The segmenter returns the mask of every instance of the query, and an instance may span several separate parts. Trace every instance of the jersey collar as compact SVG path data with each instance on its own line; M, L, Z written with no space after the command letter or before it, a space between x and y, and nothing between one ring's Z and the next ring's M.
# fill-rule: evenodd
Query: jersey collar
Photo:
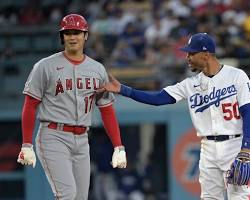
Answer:
M84 56L82 60L78 61L70 59L67 55L63 52L64 57L71 63L75 65L79 65L80 64L84 61L86 57L85 54L83 54Z

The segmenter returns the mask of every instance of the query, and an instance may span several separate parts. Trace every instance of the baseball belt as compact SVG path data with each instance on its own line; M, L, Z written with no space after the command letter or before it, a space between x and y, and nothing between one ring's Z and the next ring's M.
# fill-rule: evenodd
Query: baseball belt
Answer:
M74 134L75 135L79 135L84 134L87 130L89 128L82 126L76 126L64 124L52 122L51 121L48 125L48 128L61 131L70 132Z
M208 140L213 140L217 142L220 142L235 138L242 136L240 135L242 134L238 134L234 135L220 135L206 136L205 138Z

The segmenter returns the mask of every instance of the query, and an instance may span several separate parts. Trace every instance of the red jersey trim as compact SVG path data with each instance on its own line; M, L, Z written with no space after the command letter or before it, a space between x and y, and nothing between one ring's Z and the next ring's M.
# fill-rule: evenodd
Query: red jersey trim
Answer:
M83 63L86 57L84 53L83 56L84 56L82 60L78 61L70 59L65 53L64 51L63 53L64 57L71 63L75 65L78 65L82 63L82 61Z
M24 90L23 94L28 95L40 101L41 101L41 98L29 92L25 91Z
M103 108L104 107L111 106L113 104L114 100L112 100L112 101L106 104L102 105L97 105L98 108Z

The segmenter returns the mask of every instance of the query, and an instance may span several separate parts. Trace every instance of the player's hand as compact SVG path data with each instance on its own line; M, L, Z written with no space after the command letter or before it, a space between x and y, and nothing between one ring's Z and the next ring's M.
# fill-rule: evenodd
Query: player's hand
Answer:
M121 88L121 83L115 78L110 74L108 74L109 78L109 82L104 85L103 85L99 88L98 88L96 92L99 93L107 91L110 92L119 93Z
M227 177L227 183L230 184L241 186L242 185L248 185L248 183L250 179L250 151L242 149L231 166L231 168L228 172Z
M126 168L127 164L127 162L125 148L124 146L117 146L119 147L115 147L114 150L112 158L112 162L111 163L114 169L115 168Z
M17 162L22 164L23 165L32 165L33 167L34 168L36 164L36 157L35 153L33 149L33 145L31 144L23 144L20 152L18 156Z

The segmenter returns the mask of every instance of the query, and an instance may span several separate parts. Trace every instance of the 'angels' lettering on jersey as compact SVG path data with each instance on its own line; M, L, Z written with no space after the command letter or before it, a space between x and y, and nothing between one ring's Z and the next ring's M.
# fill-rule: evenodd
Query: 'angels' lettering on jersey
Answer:
M214 86L212 90L209 94L204 95L197 93L191 96L190 98L191 108L193 109L198 108L195 110L195 114L197 112L202 112L206 109L213 105L215 105L217 108L220 104L220 101L230 97L237 94L237 92L235 86L236 85L231 85L231 86L220 89L216 89Z
M99 80L95 78L91 78L87 77L88 78L76 78L76 82L75 86L76 88L82 90L80 89L93 90L98 90L96 89L100 86L100 82ZM64 90L72 90L74 85L73 84L73 79L65 79L64 84L60 78L59 78L56 83L56 87L55 96L56 96L60 93L64 93Z

